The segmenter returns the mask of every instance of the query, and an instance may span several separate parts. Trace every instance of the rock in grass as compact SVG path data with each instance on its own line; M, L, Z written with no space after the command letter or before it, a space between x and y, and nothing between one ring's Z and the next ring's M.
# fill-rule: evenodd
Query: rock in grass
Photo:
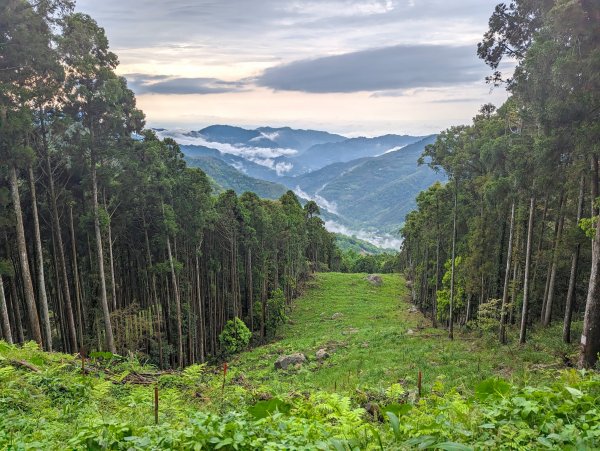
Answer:
M285 370L291 365L301 365L307 361L306 356L302 353L296 353L284 356L280 356L274 363L275 369L281 369Z
M329 357L329 354L325 348L322 348L318 350L315 355L318 361L319 360L323 360Z
M335 313L334 313L331 318L333 320L339 319L339 318L343 317L343 314L339 312Z
M383 282L381 277L380 276L375 274L370 274L372 275L368 275L366 279L367 280L373 285L378 286L382 285Z

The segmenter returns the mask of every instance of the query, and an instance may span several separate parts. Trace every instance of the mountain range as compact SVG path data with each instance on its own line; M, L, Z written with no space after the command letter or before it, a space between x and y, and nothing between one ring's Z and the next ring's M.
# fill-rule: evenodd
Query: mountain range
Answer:
M388 134L383 136L350 138L324 131L266 127L248 129L227 125L214 125L195 131L155 129L159 136L174 138L180 145L188 165L201 168L220 187L238 192L253 191L262 197L275 199L291 188L300 198L314 200L321 207L322 216L330 230L358 237L385 247L393 247L399 244L397 233L408 212L414 208L416 195L437 181L445 181L445 175L417 162L425 147L435 141L436 135L418 136Z

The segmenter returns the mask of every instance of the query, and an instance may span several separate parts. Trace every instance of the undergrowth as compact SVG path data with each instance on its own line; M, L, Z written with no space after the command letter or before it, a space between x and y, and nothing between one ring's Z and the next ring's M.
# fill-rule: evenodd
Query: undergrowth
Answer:
M381 287L371 286L361 275L321 275L314 286L297 304L278 341L244 353L232 360L224 389L222 370L204 364L191 366L179 372L162 372L131 359L97 358L83 363L71 355L41 352L33 342L17 347L0 341L0 449L145 450L221 449L226 450L278 449L366 450L373 449L598 449L600 445L600 374L561 368L561 363L575 351L560 344L549 329L535 332L529 345L501 347L470 331L451 343L402 300L401 281L397 276L386 276ZM283 371L273 370L274 357L289 352L305 352L310 363ZM313 356L314 350L326 348L331 357L319 363ZM424 384L420 398L416 384L416 370L424 371ZM158 425L154 420L154 386L159 392Z

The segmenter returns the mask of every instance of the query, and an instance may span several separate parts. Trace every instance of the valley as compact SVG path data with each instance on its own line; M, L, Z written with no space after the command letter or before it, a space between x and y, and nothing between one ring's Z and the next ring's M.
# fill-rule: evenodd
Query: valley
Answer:
M435 172L425 165L419 165L418 160L425 147L435 141L435 136L386 135L370 138L349 138L321 131L263 127L252 130L230 126L210 126L200 130L188 132L157 129L158 136L171 137L179 143L189 165L200 168L223 189L232 189L241 195L244 191L253 191L266 198L277 199L286 189L291 189L304 201L313 200L318 204L329 230L357 235L375 244L390 243L397 249L399 243L398 230L404 222L406 214L414 208L416 195L437 181L446 181L444 174Z

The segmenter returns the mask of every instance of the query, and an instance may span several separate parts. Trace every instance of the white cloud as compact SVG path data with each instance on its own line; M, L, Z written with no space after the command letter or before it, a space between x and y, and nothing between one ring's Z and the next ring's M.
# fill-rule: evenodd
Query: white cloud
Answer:
M353 230L343 225L331 220L325 221L325 226L327 230L334 233L338 233L349 236L353 236L364 241L368 242L381 248L399 250L402 243L402 240L389 234L373 232L361 230Z
M280 176L289 171L294 167L291 163L283 162L276 162L275 159L282 156L293 156L298 152L294 149L284 148L273 148L242 146L238 146L226 143L221 143L207 140L201 135L196 133L192 136L189 131L178 129L180 130L166 130L158 131L157 135L161 138L169 137L175 140L179 145L192 145L203 146L215 149L223 153L239 156L257 164L267 167L276 171Z
M318 194L312 195L304 191L298 186L294 190L295 194L305 199L314 201L321 208L323 208L332 213L338 215L337 206L335 202L331 202L326 199Z

